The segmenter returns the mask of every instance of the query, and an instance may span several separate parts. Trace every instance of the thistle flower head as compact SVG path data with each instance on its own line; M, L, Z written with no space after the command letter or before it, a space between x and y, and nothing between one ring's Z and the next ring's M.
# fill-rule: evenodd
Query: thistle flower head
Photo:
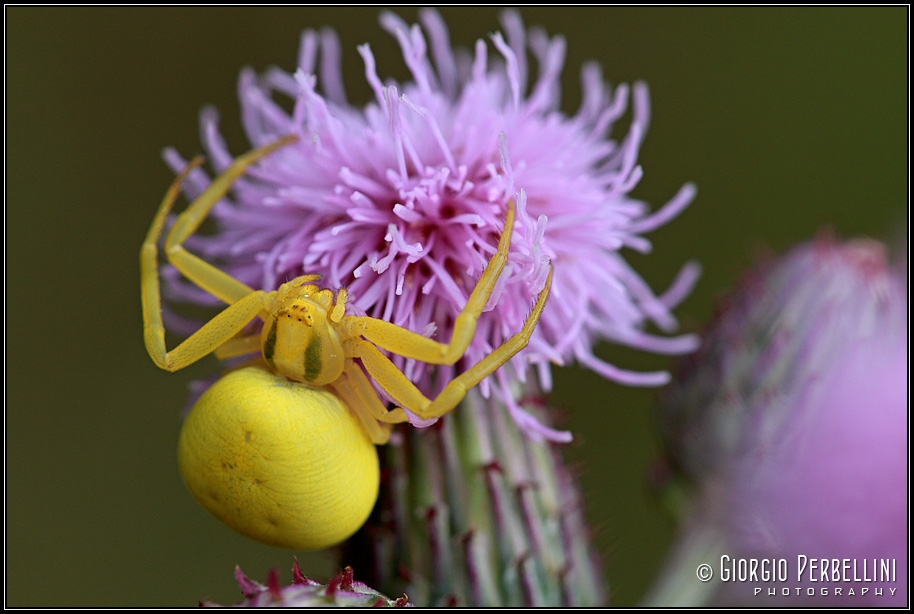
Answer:
M514 402L508 384L527 378L530 363L536 364L542 388L550 388L549 364L575 360L611 379L636 386L665 384L667 373L632 373L598 360L591 351L596 341L607 340L655 352L680 353L694 349L695 338L653 336L643 330L649 322L670 333L677 325L669 311L689 292L698 268L688 264L667 292L657 297L621 256L622 247L645 253L652 247L644 235L674 217L691 199L695 190L689 184L658 212L628 195L643 174L636 158L650 118L645 85L608 87L595 63L582 70L583 103L572 117L559 111L565 40L536 29L527 30L515 12L504 14L504 32L478 41L472 51L452 50L447 29L436 11L420 12L423 29L384 12L380 24L398 40L412 80L402 83L384 80L368 44L358 47L374 99L362 108L349 103L340 74L340 45L333 31L305 31L294 75L274 68L261 75L245 69L239 82L243 125L254 147L293 132L301 141L274 154L235 186L232 195L213 210L217 234L196 239L193 248L251 287L269 289L303 273L322 273L327 287L347 287L353 308L424 334L445 338L498 241L508 200L516 200L517 220L508 264L462 364L438 369L438 384L480 359L520 329L535 295L543 288L550 260L555 271L550 302L527 349L513 359L513 373L503 368L482 384L486 396L493 385L523 429L536 438L566 438L536 421ZM217 114L209 108L202 113L203 141L216 172L226 168L233 158L219 134ZM422 364L400 359L396 365L426 390L434 387ZM625 115L631 93L633 116L628 134L616 141L610 135L615 123ZM200 170L185 184L192 198L210 182ZM204 301L198 292L171 280L171 295ZM165 153L175 170L186 164L175 151ZM291 114L276 100L292 99ZM527 55L536 58L536 76Z
M842 560L896 559L897 594L885 590L883 605L904 605L907 531L907 299L903 276L889 266L883 245L869 239L842 243L823 237L767 265L730 299L705 337L700 351L689 357L668 393L661 422L677 462L701 489L699 508L707 525L724 528L729 555L763 557L819 557ZM868 598L845 601L831 594L825 601L862 605Z

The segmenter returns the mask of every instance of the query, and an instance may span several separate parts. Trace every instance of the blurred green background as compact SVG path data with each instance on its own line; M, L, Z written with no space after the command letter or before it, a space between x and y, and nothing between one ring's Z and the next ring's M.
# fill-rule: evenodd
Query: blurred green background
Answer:
M368 41L377 54L380 76L407 77L396 43L377 26L377 8L6 8L7 231L6 602L8 606L190 606L208 598L231 604L241 596L231 574L236 563L257 580L277 565L288 581L293 553L251 543L210 518L185 490L176 469L175 445L188 382L212 371L210 360L171 376L154 367L142 345L137 252L157 204L172 178L159 153L170 144L186 155L199 152L198 110L206 103L218 106L229 145L239 154L248 148L239 126L235 83L241 66L294 68L301 30L329 26L340 33L349 97L360 104L369 98L356 45ZM525 22L568 37L564 110L575 112L579 99L579 68L586 59L598 60L612 84L643 79L651 86L653 119L640 159L646 173L634 194L659 207L686 181L696 181L699 197L680 218L652 235L655 253L629 259L657 291L664 289L684 261L695 258L704 265L703 279L678 314L685 330L696 330L712 315L715 301L766 248L778 252L828 226L842 236L881 236L908 222L907 8L522 8ZM656 453L654 390L626 389L579 369L557 372L552 404L565 410L576 439L566 452L578 471L615 605L633 605L646 588L672 537L672 525L650 493L647 477ZM443 11L454 43L465 46L499 28L497 8L454 8ZM668 369L670 359L607 347L600 355L628 369ZM336 569L330 554L298 555L307 574L325 581ZM396 11L412 23L418 11L406 7Z

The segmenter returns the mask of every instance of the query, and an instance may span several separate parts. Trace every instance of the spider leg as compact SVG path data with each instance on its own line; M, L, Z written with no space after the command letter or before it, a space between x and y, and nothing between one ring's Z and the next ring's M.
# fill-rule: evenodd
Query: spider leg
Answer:
M388 412L359 366L349 359L341 377L331 384L332 388L355 413L365 427L372 442L378 445L386 444L389 440L392 427L391 423L379 424L380 418L396 412ZM406 421L406 417L402 410L395 410L402 418L396 422Z
M193 363L230 340L263 311L266 293L254 290L208 263L184 250L182 243L197 229L212 207L226 192L233 182L254 162L279 147L292 141L296 137L286 137L267 146L248 153L234 161L176 220L165 240L165 253L169 260L183 275L208 292L231 305L168 353L165 344L165 333L161 315L161 295L158 268L158 241L164 229L165 222L180 192L180 186L191 170L202 163L202 157L197 157L179 174L166 193L154 217L141 249L140 259L141 275L141 295L144 324L144 337L147 349L154 362L163 369L174 371Z
M174 372L189 365L212 352L232 338L262 311L265 292L255 291L229 306L204 325L170 352L166 351L163 327L160 314L157 310L154 317L144 322L144 337L147 349L154 362L161 368Z
M228 358L244 355L261 351L261 334L252 334L254 335L236 337L229 340L216 349L214 353L217 358L221 360Z
M462 357L474 337L477 321L483 310L506 263L515 219L515 204L511 199L508 203L504 227L495 253L490 260L463 308L455 320L451 340L445 344L428 338L386 321L365 316L349 316L342 319L349 336L360 336L395 354L433 364L453 364Z
M159 366L164 368L167 353L165 349L164 330L161 313L160 284L158 270L158 253L157 242L163 230L167 216L179 194L182 182L191 171L203 162L203 157L197 156L188 165L175 179L167 191L154 217L140 252L141 280L141 297L144 326L144 336L147 349L150 355Z
M546 303L552 279L552 269L550 269L545 288L540 294L534 307L521 330L487 356L473 366L450 381L434 400L429 400L419 390L377 347L365 340L358 340L353 345L353 353L361 359L372 378L399 403L422 419L437 418L454 409L465 396L466 392L500 367L527 345ZM386 421L384 417L378 418Z
M165 239L164 250L169 261L187 278L203 289L226 303L230 304L251 293L253 289L184 249L183 242L197 230L212 208L227 192L233 183L254 163L275 150L296 140L296 135L290 135L263 147L251 151L235 159L228 168L215 178L206 190L178 216Z
M385 403L381 401L370 381L363 371L351 358L346 364L345 372L363 400L363 406L370 412L374 419L388 424L407 422L407 417L404 411L400 408L389 411L386 407Z

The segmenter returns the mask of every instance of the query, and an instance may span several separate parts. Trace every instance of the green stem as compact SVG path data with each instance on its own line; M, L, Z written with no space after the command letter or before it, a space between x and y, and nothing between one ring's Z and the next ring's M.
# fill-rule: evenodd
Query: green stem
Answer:
M407 593L411 602L423 607L437 605L536 607L590 606L603 604L605 596L600 565L591 547L578 488L562 463L559 445L534 442L524 435L499 401L483 398L473 390L459 408L428 429L408 427L399 431L400 440L381 449L386 475L377 512L362 534L369 537L350 544L347 556L369 555L378 575L367 583L398 594ZM344 562L356 566L350 557Z
M656 581L639 605L645 607L695 607L708 606L719 584L718 572L721 555L725 552L725 541L719 529L702 522L694 522L686 525L670 554Z

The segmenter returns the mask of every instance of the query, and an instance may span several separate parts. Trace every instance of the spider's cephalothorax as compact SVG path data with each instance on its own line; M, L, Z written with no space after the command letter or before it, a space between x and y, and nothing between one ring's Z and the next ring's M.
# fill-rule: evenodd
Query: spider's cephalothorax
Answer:
M184 177L203 160L197 157L176 179L159 206L141 250L141 281L145 344L153 361L164 370L177 371L213 352L219 358L248 355L260 350L264 363L234 371L217 382L199 400L185 421L179 441L179 465L186 484L203 506L238 531L267 543L299 549L314 549L342 541L363 525L374 504L378 489L378 461L372 445L387 443L393 424L407 421L407 410L422 419L436 418L456 408L468 391L525 347L546 304L552 280L552 270L521 330L474 365L448 382L434 399L427 398L389 359L383 351L432 364L452 365L462 358L474 337L477 322L506 263L515 219L514 201L507 202L504 227L497 248L455 321L449 342L439 342L380 319L345 314L347 294L343 287L334 293L315 284L321 275L303 275L270 292L255 290L185 250L183 245L244 170L272 151L296 140L292 135L237 158L175 221L163 242L167 259L185 277L229 306L171 351L165 348L158 269L158 243ZM256 317L264 322L262 332L246 336L241 331ZM399 406L389 411L370 380L384 390Z
M345 365L343 349L335 324L339 324L339 316L332 322L333 315L342 315L342 309L337 313L333 311L334 295L330 290L323 290L312 284L296 287L285 284L276 292L276 297L268 311L261 336L262 355L268 366L278 373L292 380L319 386L327 385L338 379L342 373Z

